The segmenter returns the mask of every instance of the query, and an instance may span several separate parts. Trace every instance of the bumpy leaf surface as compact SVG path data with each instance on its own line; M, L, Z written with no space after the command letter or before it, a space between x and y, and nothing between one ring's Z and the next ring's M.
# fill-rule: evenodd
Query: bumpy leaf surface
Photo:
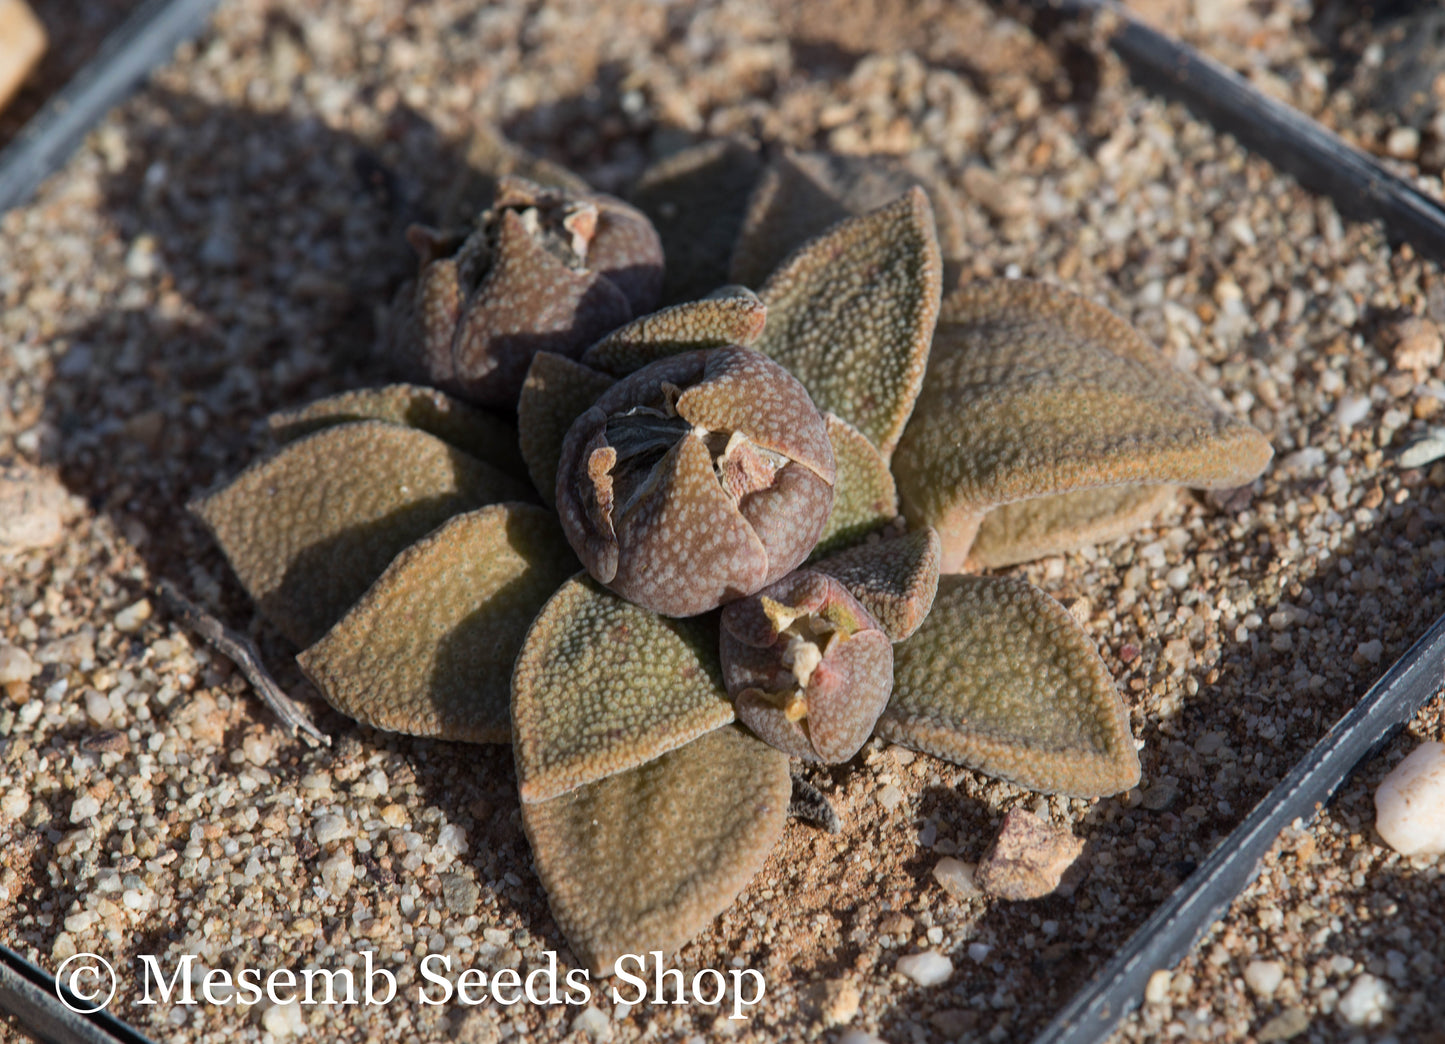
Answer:
M514 747L522 801L543 801L589 783L636 767L732 721L735 715L722 680L715 621L697 618L682 620L663 618L624 600L580 575L564 584L546 605L528 634L511 683Z
M798 250L770 278L759 294L768 310L768 320L757 348L776 359L804 384L821 411L834 413L855 427L888 459L905 425L922 381L941 294L941 263L930 206L923 191L915 188L896 202L865 215L845 220Z
M285 446L277 454L252 466L225 487L194 504L192 509L206 522L252 599L289 639L304 647L315 642L356 602L396 554L457 513L504 500L527 500L531 492L521 483L425 432L380 421L361 421L329 427Z
M563 356L540 351L533 359L518 400L518 415L520 450L534 485L546 504L555 506L556 475L563 442L572 424L614 382L608 376Z
M658 359L688 350L732 345L749 346L756 342L764 327L766 310L761 301L752 291L740 286L722 287L706 298L673 306L635 320L608 335L584 353L581 360L585 364L619 378L627 375Z
M788 758L735 726L715 731L639 767L548 801L522 804L523 824L554 916L575 953L597 975L608 975L621 955L676 950L726 909L758 870L784 829L791 792Z
M334 424L370 419L386 421L423 430L521 480L529 478L518 447L517 431L498 416L472 406L437 389L411 384L393 384L381 387L349 391L318 400L296 409L275 413L268 418L269 427L278 441L287 442Z
M945 571L962 568L981 517L994 507L1016 501L1104 487L1138 484L1179 484L1209 488L1238 486L1259 475L1273 452L1261 433L1222 412L1193 377L1177 370L1124 321L1086 299L1045 284L1014 280L988 280L965 285L948 297L936 335L923 390L893 462L900 498L911 523L936 525L943 539ZM1080 538L1065 510L1052 510L1031 520L1026 533L1035 546L1072 546ZM1085 509L1087 531L1107 531L1095 501L1060 505ZM1005 539L990 539L992 562L1016 560ZM1141 507L1139 499L1117 501L1128 512Z
M863 543L814 563L811 568L838 579L877 620L882 629L893 642L901 642L916 631L928 614L937 592L940 572L941 549L938 534L929 527L900 537Z
M1125 710L1106 667L1081 627L1056 601L1018 579L944 575L929 617L912 637L895 647L894 694L875 731L882 737L1037 791L1088 797L1114 794L1137 784L1140 769Z
M561 583L578 567L553 514L533 505L505 502L456 516L402 552L335 627L297 658L332 706L354 718L381 729L448 740L501 743L510 741L510 677L530 624Z
M729 268L734 282L759 287L792 251L846 217L861 215L890 203L917 186L929 195L943 258L957 258L963 253L965 244L961 222L950 191L937 180L916 170L895 157L842 155L816 152L802 153L786 148L774 157L753 191Z
M836 469L833 506L823 534L813 552L815 557L852 544L864 536L892 521L899 513L895 484L889 467L873 445L856 429L835 415L826 414L827 432L833 451Z
M1177 485L1108 487L1004 504L985 514L968 554L968 562L980 568L999 568L1066 551L1081 546L1105 542L1133 531L1155 517L1178 493Z

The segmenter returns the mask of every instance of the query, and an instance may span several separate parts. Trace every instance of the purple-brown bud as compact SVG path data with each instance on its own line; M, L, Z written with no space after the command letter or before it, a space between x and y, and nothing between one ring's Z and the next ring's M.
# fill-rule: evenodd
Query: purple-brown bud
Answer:
M572 425L563 444L555 494L566 536L592 576L628 600L667 616L691 616L757 591L797 567L815 547L832 507L835 465L825 423L803 386L776 363L754 350L733 346L688 352L656 361L614 384Z
M893 648L875 619L834 577L801 569L753 596L725 607L721 619L721 656L725 682L739 719L769 744L794 757L830 763L846 762L863 746L887 704L892 688Z
M515 177L502 177L493 203L471 231L442 231L415 225L407 233L421 265L417 278L400 289L386 349L411 380L425 381L485 406L513 408L532 357L541 350L574 357L608 332L655 307L661 287L662 253L659 238L645 215L618 200L599 194L575 195Z

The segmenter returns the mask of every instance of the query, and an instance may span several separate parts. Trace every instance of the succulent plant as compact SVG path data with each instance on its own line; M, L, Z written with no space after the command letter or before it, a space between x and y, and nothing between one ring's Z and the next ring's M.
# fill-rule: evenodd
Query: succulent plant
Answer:
M515 401L518 429L439 390L404 384L344 394L274 418L279 450L195 505L260 609L302 648L299 663L333 707L376 728L447 739L512 744L525 830L557 922L581 962L605 972L621 954L676 949L709 923L756 873L784 828L792 790L789 757L844 762L873 734L1039 791L1098 797L1134 786L1140 769L1126 710L1091 640L1058 603L1020 579L959 574L961 565L1004 562L1119 532L1161 503L1153 488L1246 483L1270 457L1264 437L1219 412L1194 380L1173 370L1123 322L1082 298L1042 284L983 280L942 295L941 259L929 197L916 184L887 204L836 223L786 256L755 292L735 286L637 318L617 310L614 329L533 352ZM431 376L459 392L472 387L442 371ZM755 257L780 254L759 241Z
M532 357L540 350L575 356L602 335L656 306L662 281L662 246L649 221L639 211L611 197L543 186L515 175L498 180L495 199L471 229L441 230L414 224L406 234L421 264L417 278L399 290L386 350L409 379L425 381L481 404L496 407L513 405Z

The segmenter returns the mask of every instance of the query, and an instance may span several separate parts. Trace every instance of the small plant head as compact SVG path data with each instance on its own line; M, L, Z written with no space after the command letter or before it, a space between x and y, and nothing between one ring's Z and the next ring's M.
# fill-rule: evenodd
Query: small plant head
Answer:
M617 382L575 421L564 440L555 494L565 534L590 574L632 602L668 616L691 616L759 590L798 566L816 546L832 508L835 464L825 422L802 385L779 365L756 351L733 346L684 353L658 360Z
M606 195L549 189L520 177L503 177L494 200L472 229L440 230L415 224L407 234L420 262L419 276L400 290L385 349L409 379L425 381L485 406L513 408L532 357L543 350L574 357L604 334L655 307L661 287L662 257L660 242L648 219L635 209Z
M761 738L786 753L806 760L836 763L847 761L862 747L887 704L892 687L893 650L891 642L872 615L835 578L809 570L799 570L751 597L729 604L722 613L720 646L724 677L739 719Z

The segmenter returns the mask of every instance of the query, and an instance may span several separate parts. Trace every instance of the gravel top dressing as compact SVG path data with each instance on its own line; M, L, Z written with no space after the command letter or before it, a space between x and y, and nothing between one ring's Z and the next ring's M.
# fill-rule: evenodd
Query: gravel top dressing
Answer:
M826 1040L843 1042L1026 1041L1036 1035L1445 608L1445 279L1439 265L1337 210L1203 122L1135 85L1100 33L980 2L463 0L222 0L210 25L106 118L29 203L0 216L0 941L51 972L76 955L100 954L119 971L113 1013L156 1041ZM625 200L651 165L699 142L732 137L842 155L903 155L926 177L943 244L944 297L962 280L1031 278L1112 309L1274 448L1262 477L1236 490L1179 493L1126 537L985 572L1025 581L1055 598L1099 650L1138 747L1140 785L1103 800L1044 796L872 737L850 761L799 770L841 821L836 834L795 817L736 901L666 962L687 1003L658 1003L652 976L592 977L552 915L525 833L511 749L382 732L330 709L296 665L297 646L260 615L189 503L230 481L271 447L267 416L391 378L377 347L397 287L417 273L406 227L476 215L493 133ZM1445 740L1445 694L1439 693L1316 814L1282 832L1254 881L1178 967L1157 971L1112 1040L1445 1041L1445 865L1436 854L1399 855L1375 829L1375 787L1422 742ZM1322 123L1437 199L1445 166L1445 105L1408 15L1370 25L1343 4L1274 0L1140 0L1132 9ZM206 645L156 591L164 580L254 642L282 688L308 709L330 745L291 738L232 663ZM296 1003L286 974L350 969L360 1004ZM78 25L109 25L132 5L93 2ZM1402 102L1389 89L1407 73L1426 86Z

